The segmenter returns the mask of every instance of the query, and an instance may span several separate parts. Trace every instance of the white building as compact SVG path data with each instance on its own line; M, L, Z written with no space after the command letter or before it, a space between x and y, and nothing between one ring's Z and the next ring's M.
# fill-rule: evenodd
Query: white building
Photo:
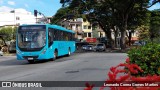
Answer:
M39 17L40 18L42 18L42 16L38 16L37 18L38 18L37 20L36 17L32 14L31 13L31 12L26 11L22 9L16 9L10 12L0 12L0 19L1 17L0 22L0 27L5 26L13 26L25 24L34 24L39 21Z

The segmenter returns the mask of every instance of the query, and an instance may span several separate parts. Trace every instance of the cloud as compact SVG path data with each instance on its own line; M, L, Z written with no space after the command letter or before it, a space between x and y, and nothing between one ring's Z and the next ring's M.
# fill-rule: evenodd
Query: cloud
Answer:
M15 3L16 2L11 1L6 2L10 5L13 5L14 7Z
M10 12L10 11L14 9L6 6L0 6L0 12Z
M16 14L17 13L21 13L30 14L32 13L30 12L25 9L21 8L19 8L15 9Z
M5 6L1 6L0 8L0 12L9 12L13 10L15 10L16 14L17 13L30 14L32 13L26 10L27 9L19 8L15 9L10 7Z

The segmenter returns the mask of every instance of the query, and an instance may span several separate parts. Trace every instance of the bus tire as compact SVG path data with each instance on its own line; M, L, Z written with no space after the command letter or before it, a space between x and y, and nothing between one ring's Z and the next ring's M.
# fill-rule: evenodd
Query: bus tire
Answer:
M67 56L70 56L71 55L71 51L69 47Z
M53 60L57 59L58 55L57 49L56 51L55 49L54 54Z
M34 64L35 62L35 60L29 60L27 61L31 64Z

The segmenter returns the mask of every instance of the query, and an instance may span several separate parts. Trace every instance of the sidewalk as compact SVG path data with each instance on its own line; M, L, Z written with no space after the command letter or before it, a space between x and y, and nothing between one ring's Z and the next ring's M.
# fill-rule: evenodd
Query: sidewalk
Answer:
M129 49L127 47L126 50L121 50L120 48L116 48L112 49L111 48L107 48L106 51L107 52L120 53L127 53Z
M15 56L17 54L15 53L4 53L3 56Z
M111 48L107 48L105 52L105 53L128 53L126 52L130 49L122 50L120 48L116 48L112 49ZM79 49L74 52L78 53L89 52L97 52L95 51L85 51L81 49ZM100 52L104 52L105 51L98 51Z

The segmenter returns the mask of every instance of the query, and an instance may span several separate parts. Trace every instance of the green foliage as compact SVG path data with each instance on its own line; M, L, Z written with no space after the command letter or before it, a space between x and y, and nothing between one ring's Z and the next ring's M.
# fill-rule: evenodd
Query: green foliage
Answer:
M52 18L51 22L52 24L56 24L61 25L62 24L61 21L66 20L70 20L71 19L83 17L85 19L86 18L85 15L83 15L79 14L77 10L79 9L77 8L75 8L73 9L69 7L62 7L64 8L60 8L54 16L54 18Z
M106 35L110 42L111 41L112 41L110 29L114 29L114 26L118 27L121 33L121 48L124 49L125 47L125 39L126 33L125 35L126 30L134 29L138 26L143 24L144 25L149 22L148 13L147 14L148 10L146 8L142 8L147 6L149 2L149 0L144 0L146 1L140 0L61 0L62 5L67 4L70 10L77 8L77 13L82 14L86 14L87 19L92 22L97 22L106 34Z
M138 26L136 29L136 31L140 32L139 33L139 37L138 35L139 40L148 40L150 37L149 30L149 26L148 26L140 25L142 26Z
M142 70L144 70L144 72L140 72L134 76L147 76L148 74L151 75L156 75L154 74L159 75L160 73L160 63L159 65L160 61L160 44L152 43L150 43L146 45L141 47L131 49L128 53L128 55L130 59L130 63L134 63L141 67Z
M160 14L159 10L153 10L152 12L151 10L150 24L150 33L151 33L153 37L151 38L155 38L159 37L160 33L159 34L160 30Z
M12 28L10 27L5 27L0 29L0 33L2 36L3 34L6 40L10 40L12 38L10 37L12 33Z
M16 32L17 28L15 27L16 28L8 27L2 27L4 28L0 28L0 33L1 37L0 35L0 40L2 40L5 45L7 43L5 41L15 40L16 38Z
M51 23L54 24L61 24L59 23L62 19L63 21L63 18L65 18L67 14L70 10L69 11L68 7L64 7L66 8L61 8L59 9L54 17L53 19L52 17Z

